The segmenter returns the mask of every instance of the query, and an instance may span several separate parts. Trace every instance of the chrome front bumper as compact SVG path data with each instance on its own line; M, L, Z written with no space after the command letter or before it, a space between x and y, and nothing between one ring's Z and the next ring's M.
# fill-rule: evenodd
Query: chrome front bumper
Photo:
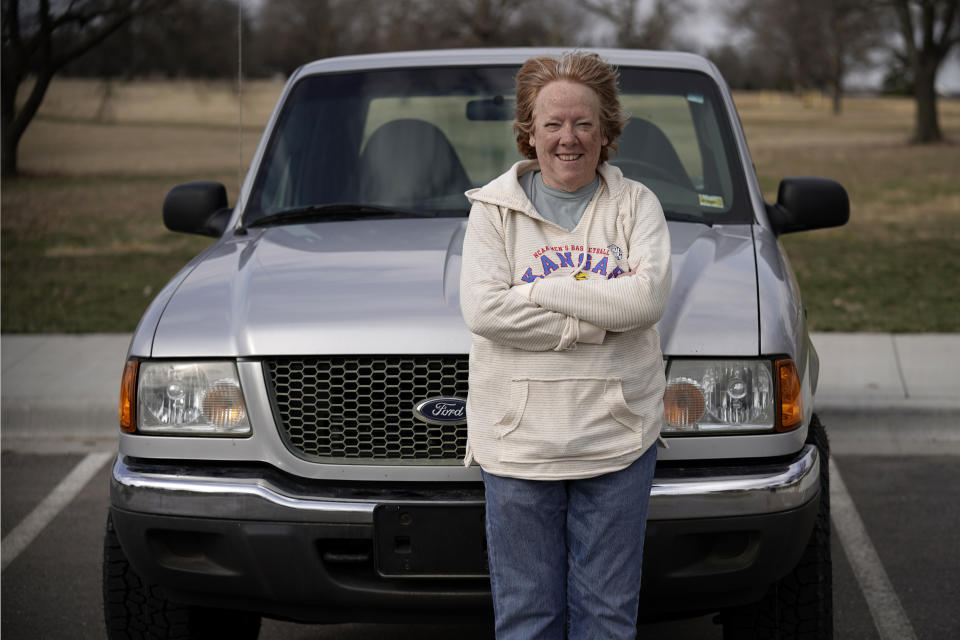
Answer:
M374 488L375 483L365 483L361 486L339 486L332 482L302 482L275 471L241 466L207 470L195 465L183 466L132 460L119 456L113 468L111 487L111 503L115 508L148 514L199 518L344 524L372 524L374 508L379 504L482 504L482 487L477 484L453 486L435 492L421 482L415 490L392 483L382 488ZM763 515L786 511L800 507L815 497L819 490L820 457L815 446L806 445L794 458L767 462L755 460L744 466L667 466L656 471L648 517L651 521Z

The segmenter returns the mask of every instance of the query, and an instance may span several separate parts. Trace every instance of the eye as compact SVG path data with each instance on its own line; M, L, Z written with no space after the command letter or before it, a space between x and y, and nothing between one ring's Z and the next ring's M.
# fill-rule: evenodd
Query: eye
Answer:
M556 130L560 128L560 124L556 122L549 122L544 125L544 127L548 130Z

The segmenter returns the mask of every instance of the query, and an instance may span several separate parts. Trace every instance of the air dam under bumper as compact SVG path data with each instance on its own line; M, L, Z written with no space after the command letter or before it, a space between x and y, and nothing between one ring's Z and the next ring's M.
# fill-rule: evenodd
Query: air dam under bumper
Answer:
M306 482L269 468L159 463L117 457L111 480L111 513L123 550L140 576L163 586L172 598L199 605L238 608L301 621L405 620L428 611L436 618L472 610L484 616L490 612L489 588L486 578L384 578L376 572L374 561L374 511L378 504L483 506L483 487L476 483L421 483L381 488L372 483ZM796 565L816 518L821 460L815 447L807 444L793 459L749 462L749 466L658 467L652 493L645 551L642 609L663 614L710 610L755 601L769 585Z

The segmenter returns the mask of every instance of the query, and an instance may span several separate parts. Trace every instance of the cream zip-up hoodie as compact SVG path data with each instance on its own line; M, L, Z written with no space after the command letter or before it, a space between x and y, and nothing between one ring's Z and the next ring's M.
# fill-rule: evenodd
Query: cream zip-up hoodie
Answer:
M463 316L473 335L469 366L467 466L475 460L490 474L529 479L568 479L589 477L624 469L658 440L663 414L664 369L658 334L654 326L666 308L671 279L669 234L658 198L642 184L626 179L616 167L605 163L598 168L602 183L572 232L545 220L534 209L519 184L518 176L538 168L536 161L522 161L484 187L466 192L473 204L463 246L460 296Z

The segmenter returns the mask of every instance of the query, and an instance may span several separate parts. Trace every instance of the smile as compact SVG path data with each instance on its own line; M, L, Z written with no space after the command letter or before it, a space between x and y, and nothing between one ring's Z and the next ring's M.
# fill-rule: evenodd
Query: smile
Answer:
M579 159L583 154L557 154L557 158L563 161L574 161Z

